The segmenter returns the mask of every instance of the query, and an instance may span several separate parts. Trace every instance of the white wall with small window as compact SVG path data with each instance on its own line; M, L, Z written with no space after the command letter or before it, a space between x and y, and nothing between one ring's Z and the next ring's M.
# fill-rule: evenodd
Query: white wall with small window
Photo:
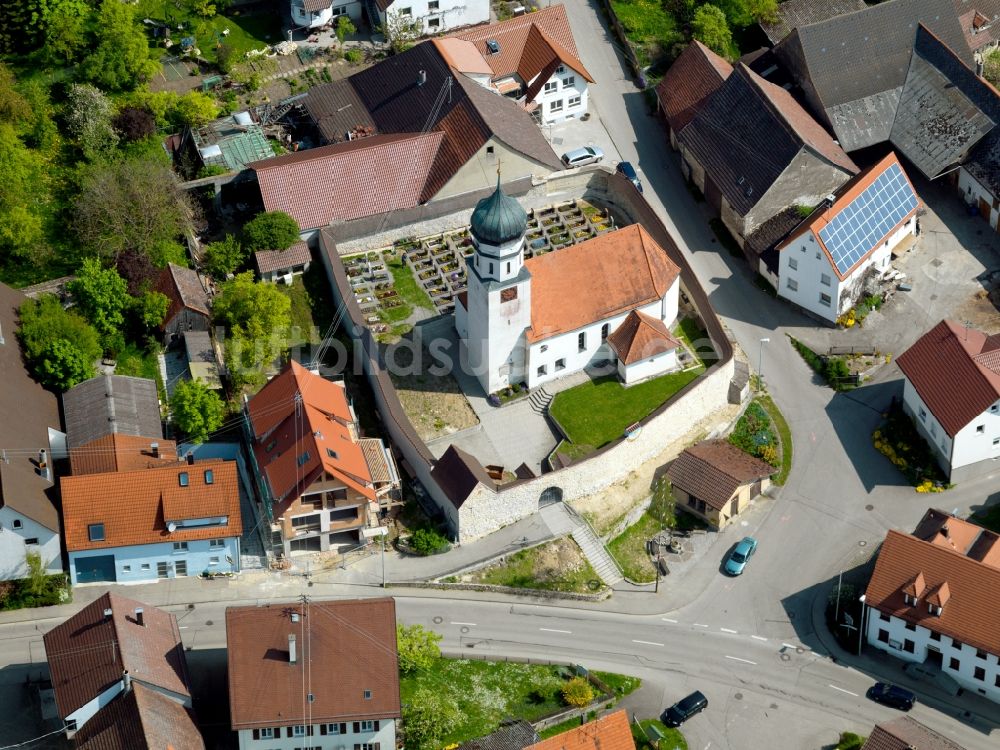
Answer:
M362 6L360 0L330 0L326 3L322 0L290 0L290 11L293 22L298 26L307 29L316 29L329 24L335 25L339 16L347 16L356 25L362 21Z
M0 580L10 580L26 577L28 573L26 562L26 553L38 552L48 572L54 574L63 571L59 534L21 513L9 505L5 505L0 508Z
M563 65L558 67L536 94L535 99L541 114L542 124L550 124L581 116L587 111L588 101L588 86L586 78L567 66ZM526 82L529 89L535 81Z
M198 537L152 544L119 546L73 551L68 551L70 579L73 585L84 583L143 583L157 580L208 574L228 574L240 571L240 537L210 537L208 530L196 533ZM102 536L96 528L88 529L90 537ZM105 525L91 523L91 528Z
M490 0L396 0L384 11L380 11L380 23L385 24L387 15L396 15L419 23L421 35L435 34L464 26L490 22Z
M391 718L356 720L337 717L337 721L314 723L310 725L277 725L250 729L242 729L238 731L240 750L304 750L309 747L325 750L394 750L396 740L395 721Z
M1000 458L1000 402L996 402L960 429L953 438L948 435L938 418L933 414L909 380L904 376L903 407L913 418L921 434L932 447L936 458L944 471L956 482L959 477L955 474L975 475L977 465L990 466L993 460Z
M998 656L957 640L928 628L869 607L866 611L866 640L869 645L905 661L917 663L931 662L951 677L964 689L1000 703L1000 660ZM916 606L927 607L921 598ZM933 618L923 620L929 624L933 623Z

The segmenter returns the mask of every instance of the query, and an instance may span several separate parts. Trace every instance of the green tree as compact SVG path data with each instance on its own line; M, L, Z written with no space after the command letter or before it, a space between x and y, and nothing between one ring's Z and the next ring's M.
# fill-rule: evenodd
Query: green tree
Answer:
M261 213L243 227L243 235L246 246L252 251L265 250L284 250L299 241L299 227L294 218L284 212L278 211Z
M165 319L169 306L169 299L163 293L155 291L146 291L137 298L133 298L132 309L138 323L145 329L153 329L159 327Z
M114 109L108 97L95 87L89 84L74 84L69 88L64 114L67 133L77 141L85 157L91 161L104 157L117 146L119 137L113 125Z
M252 272L245 272L222 284L213 304L213 317L216 322L227 327L229 337L226 347L227 365L236 383L251 383L259 380L264 367L275 361L286 350L291 320L291 299L270 283L254 283Z
M221 73L228 74L232 71L234 66L239 62L240 58L239 50L229 41L223 41L218 47L216 52L217 65Z
M422 33L422 22L418 19L403 15L398 12L387 12L385 23L381 26L381 31L389 42L392 53L398 54L409 49Z
M136 20L134 7L119 0L103 0L100 7L96 25L99 30L99 40L95 50L85 58L81 65L81 72L84 78L108 91L129 91L151 79L160 66L150 58L147 39L143 27Z
M665 474L654 484L650 506L648 511L651 516L659 521L661 529L673 528L676 523L676 503L669 478Z
M777 14L777 0L716 0L715 5L723 11L728 21L730 27L740 29L745 28L756 22L774 20Z
M0 63L0 121L18 124L28 119L31 114L29 104L17 87L17 81L12 70L4 63Z
M101 348L96 330L78 313L64 309L59 299L52 295L44 295L36 300L28 299L19 309L20 326L18 334L23 346L26 360L40 382L49 387L59 390L64 390L93 376L93 364L101 356Z
M461 715L455 703L445 698L441 691L421 687L416 690L408 702L404 704L402 716L406 750L436 750L441 747L443 738L460 725Z
M583 708L593 701L594 697L594 692L592 687L586 679L578 676L573 678L566 682L562 689L562 696L565 703L576 708Z
M213 97L198 91L191 91L181 96L174 107L172 118L178 125L195 126L204 125L217 117L219 109Z
M224 422L224 405L218 394L211 390L201 380L181 380L175 387L170 402L171 412L175 423L191 442L202 443Z
M733 44L731 31L727 22L726 14L717 6L710 4L706 4L699 7L695 12L691 23L692 37L700 41L719 55L728 58L732 56Z
M81 311L103 338L121 332L124 322L124 313L130 302L126 282L114 268L105 268L97 258L87 258L83 262L75 280L67 286Z
M163 260L163 243L174 243L192 226L193 207L168 164L155 157L92 165L84 171L80 193L75 202L73 222L79 238L85 247L106 257L115 258L128 247L147 254L157 264L158 257Z
M348 15L342 15L338 17L335 29L335 34L339 43L343 44L347 36L355 34L358 31Z
M25 562L28 569L28 576L26 577L27 589L29 593L35 596L39 596L46 592L48 585L48 577L46 573L43 561L40 553L36 551L28 551L25 556Z
M418 624L407 626L397 623L397 645L399 669L402 674L412 674L421 670L428 670L440 656L439 644L443 636Z
M43 243L47 205L50 201L48 165L38 152L28 149L17 135L12 124L0 121L0 171L4 178L0 181L0 258L21 262L36 260L46 252Z
M41 152L57 156L60 139L59 132L54 119L54 112L47 86L37 79L32 79L23 83L19 88L24 99L28 104L30 112L28 117L16 125L26 145Z
M62 66L71 65L79 59L80 53L87 47L87 26L93 9L85 0L43 0L44 38L44 56L52 64Z
M227 234L224 239L206 245L203 251L203 264L208 273L217 279L225 279L230 273L234 273L245 260L246 254L241 245L232 234Z

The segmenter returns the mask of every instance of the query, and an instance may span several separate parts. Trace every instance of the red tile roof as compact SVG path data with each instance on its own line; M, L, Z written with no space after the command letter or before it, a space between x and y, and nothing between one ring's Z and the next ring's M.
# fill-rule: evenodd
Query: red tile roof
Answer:
M776 472L775 468L724 440L710 440L697 443L684 450L670 465L667 472L674 485L718 510L722 509L739 487L767 477Z
M918 212L920 203L883 236L871 239L871 247L848 269L842 273L835 262L832 254L820 236L820 232L879 178L887 170L894 165L898 166L904 177L916 195L915 190L894 152L890 152L877 163L841 187L833 205L821 211L816 211L778 246L779 251L784 249L806 232L811 232L824 253L834 272L842 282L860 265L893 233Z
M226 609L226 617L231 723L234 730L268 726L327 723L352 720L390 720L401 717L394 600L383 598ZM289 664L289 636L295 636L296 663ZM311 693L315 700L307 702L307 694Z
M953 437L1000 398L1000 343L975 329L969 329L954 321L944 320L920 338L896 360L899 368L949 436Z
M524 750L636 750L626 710L619 710L612 713L529 746Z
M672 336L663 321L638 311L632 311L617 329L608 336L607 342L619 359L627 366L644 359L649 358L680 347L680 342Z
M178 701L138 683L133 683L131 690L118 696L94 715L74 737L74 750L204 750L205 745L196 725L193 711Z
M550 67L554 70L553 62L564 64L592 83L592 78L580 60L564 6L560 4L493 24L478 26L455 36L460 39L473 42L493 72L494 80L504 78L517 74L527 86L538 74ZM486 44L490 40L497 41L501 52L494 54L490 52ZM547 75L539 86L549 79Z
M68 551L100 549L165 542L240 536L242 529L236 461L173 462L167 466L124 472L93 474L64 477L61 481L65 543ZM190 519L227 516L226 524L187 528L180 526L170 533L167 523ZM104 524L104 541L90 541L88 527L96 523ZM188 486L180 486L180 474L187 474ZM212 484L206 484L206 474L211 470Z
M656 94L671 129L676 133L691 121L701 103L717 90L733 71L732 65L695 39L687 46L670 67L656 89Z
M293 359L250 400L248 407L256 440L254 449L258 464L266 476L276 501L295 499L325 471L352 489L370 499L376 499L370 471L357 438L355 420L347 399L346 388L312 373Z
M290 214L304 230L362 217L415 206L421 202L430 171L445 134L439 131L419 134L378 135L280 156L247 165L256 172L265 208L269 211L279 210Z
M111 433L83 445L70 448L70 461L72 474L76 476L95 473L131 471L161 465L165 462L176 463L176 441L115 433ZM151 446L155 442L158 446L158 459L153 457Z
M1000 655L1000 569L992 567L946 547L891 529L883 542L865 597L868 605L882 612L922 626L991 653ZM902 590L918 575L922 576L925 586L915 606L906 605ZM927 598L939 593L944 582L948 587L949 597L939 617L929 612Z
M1000 569L1000 535L975 524L939 510L929 509L912 534L918 538L958 552L992 567Z
M255 252L255 262L258 270L261 274L289 269L309 263L312 258L310 250L306 242L299 242L282 251L267 250Z
M902 716L876 725L868 739L862 747L862 750L963 750L963 748L946 737L908 716Z
M531 310L531 326L527 335L529 342L535 342L622 314L662 298L679 277L680 269L640 224L633 225L592 238L574 246L527 260L525 264L532 277Z
M138 682L182 696L191 696L183 648L175 616L163 610L123 596L108 592L44 635L43 639L59 714L64 718L122 679L123 670L128 670L134 684ZM144 625L138 625L135 613L136 608L142 608ZM110 617L104 614L107 609L111 610Z

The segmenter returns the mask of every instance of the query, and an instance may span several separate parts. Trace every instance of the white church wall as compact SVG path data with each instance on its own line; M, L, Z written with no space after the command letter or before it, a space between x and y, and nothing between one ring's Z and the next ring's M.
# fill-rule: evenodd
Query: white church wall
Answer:
M649 358L638 361L626 366L619 362L619 373L627 386L668 372L677 368L676 350L672 349Z

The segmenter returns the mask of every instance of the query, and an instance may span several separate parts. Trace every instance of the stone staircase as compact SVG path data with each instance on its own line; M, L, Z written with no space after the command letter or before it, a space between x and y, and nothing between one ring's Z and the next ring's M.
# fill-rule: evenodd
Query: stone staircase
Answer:
M544 386L534 390L529 397L530 408L537 413L543 416L547 413L548 406L555 397L548 392Z
M570 506L564 505L568 515L577 522L571 535L597 574L606 585L613 586L622 581L624 577L620 568L588 522L583 518Z

